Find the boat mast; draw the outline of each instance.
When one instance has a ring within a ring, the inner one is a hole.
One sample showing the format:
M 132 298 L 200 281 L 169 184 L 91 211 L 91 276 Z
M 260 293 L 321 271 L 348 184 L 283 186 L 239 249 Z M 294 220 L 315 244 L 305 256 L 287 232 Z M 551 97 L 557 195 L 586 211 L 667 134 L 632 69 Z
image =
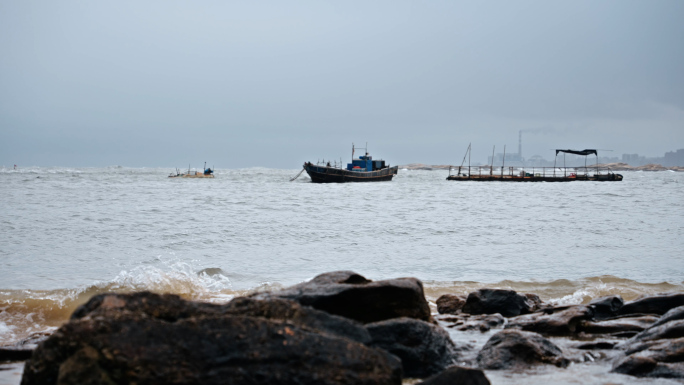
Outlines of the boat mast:
M 504 146 L 504 150 L 502 164 L 501 174 L 502 178 L 503 178 L 503 177 L 505 162 L 506 146 Z
M 493 146 L 492 156 L 490 164 L 490 176 L 494 175 L 493 174 L 493 164 L 494 158 L 495 146 Z

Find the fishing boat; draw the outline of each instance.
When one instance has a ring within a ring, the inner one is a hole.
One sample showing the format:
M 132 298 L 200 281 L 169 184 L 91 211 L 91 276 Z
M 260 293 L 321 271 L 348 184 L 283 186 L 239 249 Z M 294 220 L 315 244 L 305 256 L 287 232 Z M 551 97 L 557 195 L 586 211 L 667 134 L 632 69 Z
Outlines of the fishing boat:
M 617 174 L 606 168 L 599 168 L 597 149 L 574 150 L 566 149 L 557 149 L 553 167 L 510 167 L 506 168 L 504 163 L 500 168 L 493 166 L 493 156 L 491 165 L 483 166 L 470 166 L 470 159 L 471 145 L 469 145 L 462 163 L 458 168 L 451 166 L 449 170 L 449 175 L 446 179 L 452 181 L 484 181 L 507 182 L 562 182 L 585 181 L 623 181 L 623 175 Z M 565 154 L 573 154 L 585 157 L 585 165 L 577 167 L 565 167 Z M 596 166 L 587 166 L 586 157 L 592 154 L 596 156 Z M 559 153 L 563 153 L 564 167 L 557 167 L 556 164 Z M 464 166 L 465 157 L 468 157 L 468 166 Z M 452 170 L 456 170 L 456 174 L 452 174 Z M 503 159 L 505 163 L 505 151 Z
M 309 162 L 304 163 L 303 168 L 298 175 L 290 180 L 293 181 L 306 170 L 313 183 L 334 183 L 357 182 L 368 182 L 391 181 L 393 177 L 398 171 L 398 166 L 391 167 L 383 160 L 373 160 L 366 149 L 365 154 L 355 159 L 354 156 L 355 149 L 353 144 L 352 149 L 352 162 L 347 164 L 344 168 L 342 162 L 338 163 L 322 162 L 315 163 Z
M 210 168 L 206 168 L 206 161 L 204 165 L 204 172 L 195 171 L 191 171 L 190 164 L 187 173 L 180 173 L 180 169 L 176 169 L 175 175 L 174 172 L 167 177 L 172 178 L 214 178 L 214 171 Z

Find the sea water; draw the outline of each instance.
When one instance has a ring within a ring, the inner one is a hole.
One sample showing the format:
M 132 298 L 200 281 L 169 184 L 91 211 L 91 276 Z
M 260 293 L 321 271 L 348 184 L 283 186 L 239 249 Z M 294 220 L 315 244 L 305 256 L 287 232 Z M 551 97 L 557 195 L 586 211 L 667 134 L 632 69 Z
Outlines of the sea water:
M 305 173 L 292 183 L 288 180 L 299 171 L 261 168 L 216 170 L 214 179 L 167 178 L 172 169 L 112 167 L 102 168 L 0 168 L 0 345 L 13 343 L 37 331 L 49 331 L 65 322 L 75 308 L 96 293 L 144 290 L 174 293 L 192 299 L 224 303 L 237 295 L 291 285 L 333 270 L 353 270 L 373 280 L 410 276 L 422 279 L 430 302 L 445 293 L 464 294 L 485 286 L 537 293 L 544 301 L 561 304 L 585 303 L 602 295 L 618 294 L 627 300 L 660 292 L 684 292 L 684 172 L 623 172 L 623 182 L 521 183 L 447 182 L 448 171 L 400 171 L 392 182 L 333 184 L 312 184 Z

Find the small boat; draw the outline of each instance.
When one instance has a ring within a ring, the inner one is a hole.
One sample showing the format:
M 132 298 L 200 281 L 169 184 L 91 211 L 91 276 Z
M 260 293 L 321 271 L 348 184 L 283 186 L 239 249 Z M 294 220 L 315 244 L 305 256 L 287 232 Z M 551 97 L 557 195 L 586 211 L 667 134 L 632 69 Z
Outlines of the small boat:
M 174 175 L 173 173 L 168 176 L 170 178 L 214 178 L 214 172 L 211 168 L 207 168 L 205 161 L 204 169 L 205 170 L 201 173 L 197 171 L 191 171 L 189 166 L 187 173 L 181 174 L 179 170 L 180 169 L 176 169 L 176 173 Z
M 446 179 L 452 181 L 485 181 L 508 182 L 561 182 L 584 181 L 623 181 L 623 175 L 614 173 L 608 169 L 599 169 L 598 164 L 597 150 L 593 149 L 578 150 L 556 149 L 556 157 L 553 167 L 536 167 L 528 168 L 510 167 L 506 169 L 504 165 L 494 168 L 493 164 L 486 166 L 470 166 L 470 154 L 471 146 L 469 145 L 461 165 L 457 168 L 453 166 L 449 168 L 449 175 Z M 585 167 L 559 167 L 555 165 L 559 153 L 585 156 Z M 586 156 L 594 154 L 597 160 L 596 166 L 586 166 Z M 468 167 L 464 166 L 466 156 L 469 160 Z M 456 169 L 456 174 L 452 174 L 452 169 Z
M 354 159 L 354 155 L 355 149 L 353 144 L 352 149 L 352 163 L 348 163 L 344 169 L 341 162 L 332 164 L 329 162 L 322 164 L 314 164 L 311 162 L 304 163 L 302 172 L 306 171 L 310 177 L 313 183 L 334 183 L 357 182 L 368 182 L 391 181 L 393 177 L 398 171 L 398 166 L 391 167 L 383 160 L 373 160 L 367 151 L 356 159 Z M 297 178 L 301 173 L 291 179 L 291 181 Z

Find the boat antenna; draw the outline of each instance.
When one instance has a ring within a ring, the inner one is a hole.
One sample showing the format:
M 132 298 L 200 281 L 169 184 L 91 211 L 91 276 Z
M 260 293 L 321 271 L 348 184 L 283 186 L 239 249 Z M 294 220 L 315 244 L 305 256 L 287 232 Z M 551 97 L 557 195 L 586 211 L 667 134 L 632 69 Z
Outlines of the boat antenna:
M 355 147 L 353 142 L 352 144 L 352 154 L 351 159 L 353 163 L 354 157 Z
M 490 176 L 493 175 L 493 166 L 494 158 L 495 146 L 493 146 L 492 156 L 490 164 Z

